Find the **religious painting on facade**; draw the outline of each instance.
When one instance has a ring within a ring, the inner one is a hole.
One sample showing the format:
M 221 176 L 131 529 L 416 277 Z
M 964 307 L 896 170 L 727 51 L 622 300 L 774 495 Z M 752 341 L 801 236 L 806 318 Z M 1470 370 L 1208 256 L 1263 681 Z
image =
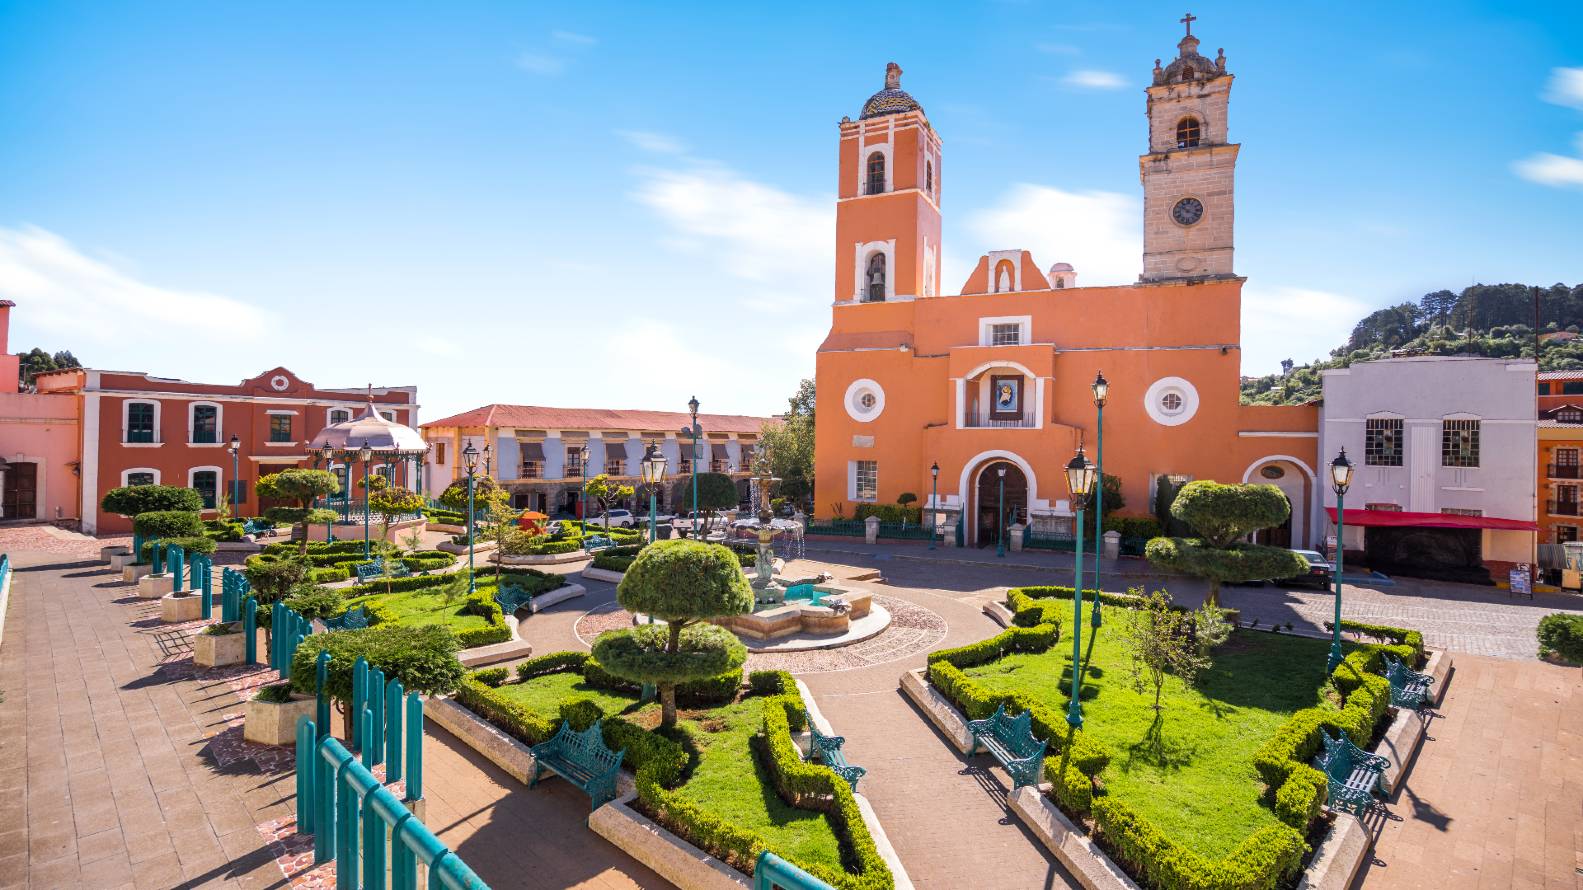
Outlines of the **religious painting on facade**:
M 1019 376 L 997 376 L 991 377 L 991 418 L 998 420 L 1020 419 L 1022 412 L 1022 392 L 1023 378 Z

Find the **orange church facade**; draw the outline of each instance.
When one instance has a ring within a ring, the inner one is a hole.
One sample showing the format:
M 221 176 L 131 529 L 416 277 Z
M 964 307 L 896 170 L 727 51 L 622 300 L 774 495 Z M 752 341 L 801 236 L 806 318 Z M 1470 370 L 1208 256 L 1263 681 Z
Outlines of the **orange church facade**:
M 1316 486 L 1318 407 L 1239 405 L 1241 278 L 1232 271 L 1232 196 L 1237 146 L 1226 139 L 1230 83 L 1223 54 L 1212 60 L 1197 53 L 1198 39 L 1188 34 L 1170 66 L 1155 69 L 1149 96 L 1150 142 L 1139 163 L 1146 197 L 1143 273 L 1133 286 L 1080 287 L 1072 267 L 1060 262 L 1044 272 L 1024 249 L 986 253 L 957 295 L 940 291 L 941 143 L 916 100 L 901 90 L 895 64 L 857 121 L 841 121 L 835 289 L 831 328 L 817 355 L 816 516 L 851 515 L 857 503 L 892 503 L 905 491 L 930 504 L 932 464 L 939 466 L 937 509 L 948 526 L 962 517 L 966 545 L 993 543 L 1002 468 L 1011 521 L 1056 528 L 1069 527 L 1072 510 L 1062 470 L 1080 444 L 1095 458 L 1096 416 L 1090 385 L 1101 371 L 1110 384 L 1104 415 L 1104 471 L 1121 479 L 1127 515 L 1148 515 L 1157 477 L 1273 482 L 1293 501 L 1293 518 L 1271 540 L 1303 548 L 1323 539 Z

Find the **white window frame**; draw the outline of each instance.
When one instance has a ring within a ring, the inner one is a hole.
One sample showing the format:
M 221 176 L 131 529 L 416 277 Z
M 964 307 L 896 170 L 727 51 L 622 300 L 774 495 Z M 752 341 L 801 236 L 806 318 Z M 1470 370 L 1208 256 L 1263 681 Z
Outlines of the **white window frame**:
M 131 474 L 138 473 L 150 473 L 153 477 L 153 481 L 151 484 L 157 485 L 162 483 L 161 471 L 157 468 L 145 467 L 134 467 L 123 470 L 120 477 L 121 481 L 121 487 L 126 487 L 130 484 L 128 479 Z
M 862 503 L 878 503 L 878 460 L 850 460 L 848 464 L 848 496 L 851 501 Z M 859 472 L 861 464 L 871 464 L 874 468 L 874 483 L 872 496 L 866 497 L 862 496 L 859 486 Z
M 162 402 L 157 399 L 135 398 L 126 398 L 122 402 L 121 444 L 125 447 L 144 448 L 161 446 L 163 442 L 161 438 L 162 422 Z M 130 407 L 134 404 L 150 404 L 154 407 L 153 416 L 153 434 L 154 438 L 152 442 L 128 442 Z
M 224 472 L 221 467 L 213 465 L 199 466 L 189 468 L 187 472 L 187 487 L 195 489 L 195 475 L 200 472 L 214 472 L 216 481 L 215 487 L 216 501 L 216 507 L 203 507 L 201 512 L 213 512 L 217 510 L 219 497 L 230 495 L 225 486 Z
M 1439 440 L 1440 450 L 1440 458 L 1438 464 L 1441 468 L 1462 470 L 1479 469 L 1482 465 L 1483 440 L 1482 431 L 1482 416 L 1468 413 L 1447 414 L 1441 418 L 1441 427 Z M 1447 425 L 1453 422 L 1464 423 L 1469 421 L 1477 425 L 1472 428 L 1478 443 L 1475 447 L 1476 455 L 1476 462 L 1470 465 L 1450 464 L 1445 463 L 1446 454 L 1445 444 Z
M 865 275 L 870 257 L 877 252 L 885 256 L 886 276 L 886 289 L 885 302 L 894 301 L 896 297 L 896 285 L 895 238 L 884 241 L 874 241 L 855 244 L 855 283 L 853 300 L 857 302 L 879 302 L 868 300 Z
M 994 346 L 993 339 L 993 330 L 996 325 L 1002 325 L 1015 324 L 1019 326 L 1019 345 L 1030 345 L 1031 339 L 1032 315 L 1027 315 L 1014 316 L 979 317 L 978 321 L 979 333 L 978 345 L 984 347 Z
M 333 416 L 335 412 L 346 412 L 346 421 L 352 420 L 354 414 L 353 410 L 348 407 L 337 406 L 327 408 L 325 416 L 325 426 L 331 426 L 345 421 L 336 421 Z
M 194 401 L 188 404 L 187 417 L 187 445 L 194 447 L 222 447 L 227 443 L 223 433 L 224 425 L 224 408 L 222 403 L 211 401 Z M 216 409 L 215 427 L 216 441 L 212 443 L 201 443 L 194 441 L 196 408 L 200 406 L 208 406 Z
M 271 409 L 266 411 L 266 416 L 272 419 L 266 427 L 264 446 L 269 447 L 292 447 L 298 444 L 295 437 L 299 431 L 294 421 L 292 425 L 293 440 L 289 441 L 274 441 L 270 438 L 272 430 L 273 416 L 289 416 L 295 418 L 299 412 L 295 410 L 281 409 Z
M 857 189 L 858 196 L 870 196 L 876 194 L 886 194 L 894 191 L 894 167 L 891 141 L 862 145 L 860 140 Z M 875 193 L 868 191 L 868 160 L 875 153 L 883 154 L 885 162 L 885 183 L 883 192 Z

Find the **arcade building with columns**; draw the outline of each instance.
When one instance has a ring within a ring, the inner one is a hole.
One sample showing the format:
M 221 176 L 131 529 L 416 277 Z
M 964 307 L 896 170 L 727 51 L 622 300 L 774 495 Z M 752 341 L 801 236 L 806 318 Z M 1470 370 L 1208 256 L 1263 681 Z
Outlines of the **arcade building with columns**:
M 1079 283 L 1080 270 L 1062 262 L 1043 269 L 1026 249 L 1002 249 L 983 254 L 958 293 L 946 293 L 940 281 L 943 143 L 917 100 L 901 89 L 901 68 L 890 64 L 883 89 L 867 99 L 858 118 L 840 121 L 835 286 L 830 332 L 818 350 L 816 380 L 822 403 L 816 437 L 815 515 L 851 515 L 861 503 L 893 503 L 902 492 L 913 492 L 949 526 L 962 517 L 966 545 L 994 544 L 1002 468 L 1007 511 L 1035 529 L 1069 527 L 1072 509 L 1062 470 L 1081 444 L 1094 459 L 1097 413 L 1090 387 L 1099 372 L 1110 382 L 1104 414 L 1104 471 L 1121 479 L 1126 514 L 1147 515 L 1158 477 L 1277 484 L 1294 506 L 1288 524 L 1261 535 L 1268 542 L 1303 548 L 1323 539 L 1316 406 L 1243 406 L 1239 400 L 1242 278 L 1234 270 L 1234 176 L 1240 145 L 1230 140 L 1228 106 L 1233 79 L 1223 52 L 1206 58 L 1190 29 L 1169 65 L 1156 64 L 1146 89 L 1147 145 L 1137 162 L 1144 195 L 1144 252 L 1136 284 L 1087 288 Z

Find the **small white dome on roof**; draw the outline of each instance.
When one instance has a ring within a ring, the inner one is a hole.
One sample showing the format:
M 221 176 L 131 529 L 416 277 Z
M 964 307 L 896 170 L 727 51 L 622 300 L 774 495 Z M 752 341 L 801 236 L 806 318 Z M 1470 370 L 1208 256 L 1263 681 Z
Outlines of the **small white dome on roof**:
M 1061 289 L 1075 287 L 1076 281 L 1076 274 L 1072 265 L 1065 262 L 1057 262 L 1050 267 L 1048 277 L 1050 285 L 1053 289 Z
M 421 435 L 414 429 L 386 418 L 378 413 L 374 402 L 370 398 L 362 416 L 326 427 L 311 441 L 310 450 L 320 450 L 327 445 L 336 452 L 354 452 L 365 447 L 378 454 L 411 454 L 426 451 L 427 444 Z

